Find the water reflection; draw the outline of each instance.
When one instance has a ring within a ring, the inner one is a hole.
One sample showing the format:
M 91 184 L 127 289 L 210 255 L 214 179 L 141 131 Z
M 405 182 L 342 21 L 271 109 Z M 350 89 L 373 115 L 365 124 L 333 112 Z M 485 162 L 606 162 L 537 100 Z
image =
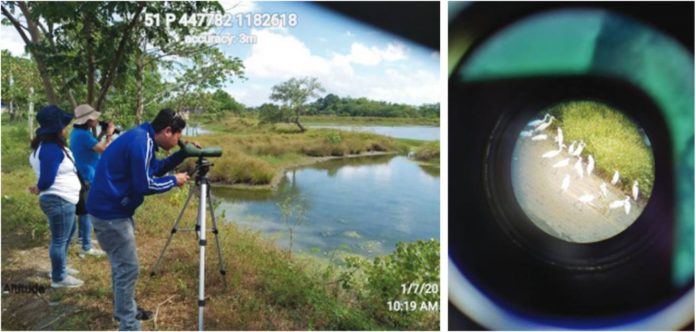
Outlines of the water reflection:
M 386 136 L 409 139 L 422 140 L 440 140 L 440 128 L 435 126 L 365 126 L 339 125 L 327 124 L 325 125 L 307 125 L 311 128 L 322 128 L 337 129 L 351 131 L 369 132 Z
M 289 247 L 288 229 L 278 204 L 289 198 L 302 201 L 306 211 L 305 220 L 293 230 L 293 249 L 328 254 L 337 249 L 371 257 L 391 253 L 398 241 L 413 241 L 421 239 L 439 238 L 439 172 L 432 169 L 426 172 L 423 167 L 404 157 L 398 156 L 380 156 L 376 157 L 333 160 L 286 172 L 285 176 L 276 191 L 259 191 L 224 188 L 214 188 L 214 197 L 222 201 L 216 212 L 231 222 L 257 230 L 266 235 L 276 237 L 278 245 Z

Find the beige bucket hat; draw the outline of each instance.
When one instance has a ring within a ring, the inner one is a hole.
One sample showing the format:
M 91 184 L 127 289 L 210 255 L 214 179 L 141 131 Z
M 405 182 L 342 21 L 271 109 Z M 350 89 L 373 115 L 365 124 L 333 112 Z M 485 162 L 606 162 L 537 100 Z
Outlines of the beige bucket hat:
M 75 119 L 74 123 L 80 125 L 85 123 L 91 119 L 96 120 L 100 117 L 101 113 L 94 110 L 94 108 L 87 104 L 83 104 L 76 107 L 74 111 L 75 115 Z

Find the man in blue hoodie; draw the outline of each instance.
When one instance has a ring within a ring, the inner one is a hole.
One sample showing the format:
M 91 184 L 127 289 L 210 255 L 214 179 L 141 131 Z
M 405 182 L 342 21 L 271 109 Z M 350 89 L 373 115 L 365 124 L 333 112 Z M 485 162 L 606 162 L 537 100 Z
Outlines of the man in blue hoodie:
M 109 148 L 105 150 L 98 164 L 87 202 L 87 210 L 90 215 L 96 235 L 101 247 L 105 250 L 111 262 L 114 317 L 119 321 L 121 330 L 140 330 L 140 323 L 137 318 L 138 310 L 134 297 L 134 288 L 139 272 L 139 266 L 134 235 L 134 211 L 143 203 L 145 195 L 163 193 L 176 186 L 182 186 L 190 179 L 186 173 L 164 176 L 186 158 L 184 152 L 180 151 L 162 160 L 155 159 L 155 153 L 159 147 L 167 151 L 176 146 L 186 125 L 185 121 L 168 108 L 160 111 L 151 123 L 145 123 L 124 133 L 110 144 Z

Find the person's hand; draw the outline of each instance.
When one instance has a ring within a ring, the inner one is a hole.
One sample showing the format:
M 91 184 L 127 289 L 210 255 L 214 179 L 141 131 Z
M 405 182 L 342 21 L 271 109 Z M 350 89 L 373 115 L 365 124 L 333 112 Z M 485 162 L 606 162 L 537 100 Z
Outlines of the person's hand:
M 106 131 L 107 135 L 113 135 L 113 133 L 115 129 L 115 125 L 113 121 L 109 121 L 107 126 Z
M 40 191 L 39 190 L 37 186 L 30 186 L 32 187 L 28 187 L 28 191 L 33 194 L 36 195 L 38 195 Z
M 175 176 L 177 180 L 177 186 L 182 187 L 190 178 L 190 177 L 187 173 L 183 172 L 184 173 L 177 173 Z

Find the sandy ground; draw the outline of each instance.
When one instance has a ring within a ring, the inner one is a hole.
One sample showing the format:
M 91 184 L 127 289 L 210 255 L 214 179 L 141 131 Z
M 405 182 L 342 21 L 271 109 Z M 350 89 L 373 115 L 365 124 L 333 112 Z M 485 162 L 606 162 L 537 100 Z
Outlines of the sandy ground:
M 612 201 L 625 199 L 625 195 L 619 189 L 612 186 L 609 180 L 603 180 L 595 174 L 581 178 L 574 168 L 577 158 L 570 155 L 566 149 L 559 155 L 551 159 L 541 158 L 544 153 L 551 150 L 558 150 L 552 134 L 548 133 L 550 137 L 544 141 L 533 141 L 528 138 L 520 138 L 513 154 L 512 170 L 514 191 L 520 205 L 533 222 L 546 232 L 566 241 L 584 243 L 594 242 L 610 238 L 624 230 L 637 219 L 645 206 L 640 201 L 636 203 L 631 198 L 631 209 L 629 215 L 625 214 L 623 207 L 616 209 L 609 209 L 609 205 Z M 570 186 L 564 193 L 561 189 L 562 181 L 566 174 L 570 175 Z M 568 166 L 554 169 L 552 165 L 566 158 L 571 158 Z M 587 194 L 594 195 L 595 199 L 589 204 L 581 202 L 578 198 Z M 603 181 L 607 183 L 608 195 L 605 199 L 600 190 L 600 185 Z M 583 152 L 583 169 L 587 169 L 587 154 Z M 595 160 L 598 165 L 602 160 Z

